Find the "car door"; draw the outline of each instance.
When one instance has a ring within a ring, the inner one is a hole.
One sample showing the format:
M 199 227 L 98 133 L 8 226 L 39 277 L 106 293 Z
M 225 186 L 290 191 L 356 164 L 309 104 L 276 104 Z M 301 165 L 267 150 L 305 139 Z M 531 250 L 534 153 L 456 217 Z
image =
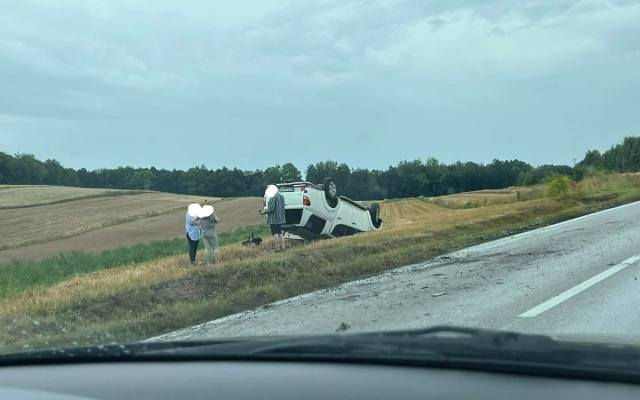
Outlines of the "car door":
M 354 223 L 354 213 L 353 206 L 344 200 L 340 199 L 336 208 L 336 214 L 331 225 L 328 230 L 328 233 L 337 237 L 350 235 L 358 232 Z
M 355 229 L 362 232 L 367 231 L 371 229 L 371 217 L 369 211 L 350 205 L 352 210 L 351 219 L 351 226 Z

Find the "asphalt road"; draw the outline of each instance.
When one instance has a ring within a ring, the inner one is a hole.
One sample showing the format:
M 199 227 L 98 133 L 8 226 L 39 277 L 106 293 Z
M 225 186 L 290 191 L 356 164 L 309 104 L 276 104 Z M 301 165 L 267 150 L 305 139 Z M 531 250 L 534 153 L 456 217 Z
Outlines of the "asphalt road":
M 640 211 L 638 202 L 463 250 L 423 263 L 399 268 L 378 276 L 311 293 L 165 335 L 160 339 L 173 340 L 261 335 L 310 334 L 418 328 L 443 324 L 500 329 L 568 336 L 585 335 L 602 337 L 637 336 L 640 331 Z

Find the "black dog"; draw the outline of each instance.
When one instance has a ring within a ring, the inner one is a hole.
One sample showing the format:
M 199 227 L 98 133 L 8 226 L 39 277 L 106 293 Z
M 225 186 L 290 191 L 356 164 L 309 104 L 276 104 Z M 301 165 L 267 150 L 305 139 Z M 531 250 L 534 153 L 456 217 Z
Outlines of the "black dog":
M 254 245 L 259 246 L 260 246 L 263 240 L 259 237 L 255 237 L 253 231 L 250 236 L 247 240 L 243 241 L 242 244 L 246 246 L 254 244 Z

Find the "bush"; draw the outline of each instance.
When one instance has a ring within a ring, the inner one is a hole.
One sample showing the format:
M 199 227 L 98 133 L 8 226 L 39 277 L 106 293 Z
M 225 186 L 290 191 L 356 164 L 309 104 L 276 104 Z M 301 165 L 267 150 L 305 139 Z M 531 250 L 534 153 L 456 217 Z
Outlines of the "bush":
M 547 193 L 549 197 L 560 200 L 567 200 L 568 198 L 570 189 L 573 183 L 571 179 L 567 176 L 556 176 L 558 177 L 553 177 L 548 180 L 548 186 Z

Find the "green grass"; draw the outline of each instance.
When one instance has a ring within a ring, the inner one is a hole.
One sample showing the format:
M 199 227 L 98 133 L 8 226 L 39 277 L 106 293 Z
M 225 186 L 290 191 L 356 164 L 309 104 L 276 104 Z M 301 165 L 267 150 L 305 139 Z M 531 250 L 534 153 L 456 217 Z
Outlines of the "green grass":
M 16 261 L 0 266 L 0 299 L 13 296 L 27 289 L 39 286 L 50 286 L 71 277 L 106 269 L 132 264 L 136 264 L 168 256 L 187 253 L 186 239 L 173 239 L 175 240 L 159 241 L 128 247 L 118 248 L 97 253 L 81 252 L 62 253 L 56 256 L 36 261 Z M 218 233 L 219 245 L 223 246 L 240 242 L 246 239 L 251 232 L 263 237 L 267 236 L 268 230 L 267 226 L 247 226 L 228 232 Z

